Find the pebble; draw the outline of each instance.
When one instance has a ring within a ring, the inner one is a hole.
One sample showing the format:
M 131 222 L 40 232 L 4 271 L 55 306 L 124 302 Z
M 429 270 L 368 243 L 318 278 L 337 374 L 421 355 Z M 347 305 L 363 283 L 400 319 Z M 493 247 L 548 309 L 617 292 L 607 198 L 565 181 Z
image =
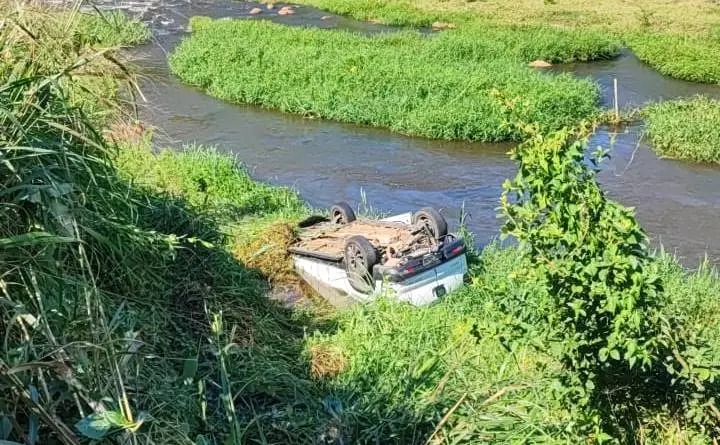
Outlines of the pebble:
M 295 14 L 295 10 L 292 7 L 288 6 L 284 6 L 278 11 L 278 15 L 290 15 Z

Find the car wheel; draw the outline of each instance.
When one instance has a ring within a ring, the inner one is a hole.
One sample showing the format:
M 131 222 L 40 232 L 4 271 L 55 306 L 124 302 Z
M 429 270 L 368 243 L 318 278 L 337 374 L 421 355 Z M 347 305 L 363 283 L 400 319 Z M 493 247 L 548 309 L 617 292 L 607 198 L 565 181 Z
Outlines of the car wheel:
M 356 216 L 354 212 L 350 206 L 345 202 L 341 202 L 334 205 L 330 208 L 330 214 L 331 222 L 338 224 L 347 224 L 352 222 L 356 220 Z
M 363 236 L 352 236 L 346 242 L 344 252 L 344 258 L 347 275 L 350 284 L 355 290 L 365 293 L 371 293 L 374 289 L 374 281 L 372 273 L 373 267 L 378 262 L 377 252 L 374 246 Z
M 428 207 L 420 210 L 413 215 L 412 221 L 414 225 L 426 227 L 432 236 L 436 239 L 440 239 L 444 237 L 448 234 L 447 223 L 445 219 L 436 209 Z

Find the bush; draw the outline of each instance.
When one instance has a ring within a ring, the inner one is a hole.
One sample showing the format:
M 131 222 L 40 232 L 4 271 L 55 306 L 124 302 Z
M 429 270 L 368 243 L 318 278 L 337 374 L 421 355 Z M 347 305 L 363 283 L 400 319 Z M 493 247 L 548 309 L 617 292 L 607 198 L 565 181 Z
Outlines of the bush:
M 532 264 L 532 268 L 546 286 L 549 302 L 543 315 L 549 321 L 549 336 L 558 340 L 562 346 L 559 357 L 566 368 L 575 374 L 566 377 L 576 388 L 576 394 L 568 393 L 572 401 L 597 412 L 616 415 L 621 419 L 643 407 L 672 406 L 689 414 L 688 418 L 700 428 L 707 428 L 717 435 L 720 413 L 714 403 L 720 367 L 711 360 L 715 354 L 709 337 L 705 337 L 682 316 L 667 310 L 667 299 L 657 261 L 648 252 L 647 239 L 630 209 L 608 199 L 596 181 L 597 167 L 606 154 L 600 151 L 590 158 L 591 167 L 587 165 L 585 154 L 586 143 L 570 132 L 563 131 L 546 136 L 536 135 L 513 151 L 513 157 L 518 163 L 518 173 L 515 180 L 506 182 L 501 202 L 505 223 L 503 232 L 516 238 Z M 610 440 L 610 433 L 625 442 L 626 425 L 618 431 L 602 430 L 614 426 L 602 417 L 598 422 L 598 434 Z
M 294 28 L 262 22 L 236 21 L 217 21 L 203 24 L 190 38 L 183 41 L 170 58 L 171 69 L 185 81 L 207 90 L 209 94 L 232 101 L 259 105 L 310 116 L 384 127 L 403 133 L 433 138 L 493 141 L 518 139 L 521 135 L 515 130 L 503 104 L 497 98 L 498 93 L 517 100 L 515 114 L 527 121 L 537 122 L 545 129 L 556 129 L 595 114 L 598 95 L 596 86 L 591 81 L 577 80 L 568 75 L 549 75 L 536 72 L 524 66 L 523 58 L 541 55 L 562 59 L 570 57 L 571 48 L 556 47 L 539 37 L 539 33 L 528 32 L 524 38 L 512 37 L 513 31 L 488 30 L 488 37 L 478 40 L 476 35 L 464 33 L 450 34 L 429 38 L 412 32 L 370 37 L 343 32 Z
M 643 112 L 646 119 L 646 127 L 651 144 L 657 153 L 664 157 L 702 162 L 720 163 L 720 101 L 700 96 L 695 98 L 674 100 L 648 106 Z

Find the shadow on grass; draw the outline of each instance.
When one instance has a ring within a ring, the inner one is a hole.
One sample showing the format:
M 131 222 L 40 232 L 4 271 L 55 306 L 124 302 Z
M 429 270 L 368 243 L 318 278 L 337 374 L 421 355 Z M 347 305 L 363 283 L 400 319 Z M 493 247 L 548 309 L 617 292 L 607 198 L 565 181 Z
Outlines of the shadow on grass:
M 226 354 L 229 385 L 237 422 L 242 428 L 242 443 L 423 443 L 435 426 L 409 407 L 395 406 L 378 393 L 371 396 L 337 386 L 322 377 L 312 375 L 312 354 L 307 351 L 305 340 L 309 332 L 332 334 L 338 327 L 334 317 L 317 317 L 311 311 L 289 307 L 268 298 L 268 280 L 259 270 L 248 267 L 225 249 L 226 237 L 213 213 L 205 213 L 177 197 L 136 190 L 136 200 L 147 204 L 140 207 L 137 222 L 139 229 L 175 236 L 177 245 L 160 278 L 165 287 L 150 299 L 132 298 L 125 310 L 142 314 L 137 322 L 150 332 L 141 351 L 164 363 L 157 369 L 141 375 L 148 380 L 138 379 L 127 383 L 132 390 L 131 399 L 141 401 L 140 409 L 148 411 L 161 425 L 175 421 L 184 425 L 190 439 L 221 444 L 229 435 L 231 419 L 223 401 L 229 392 L 222 384 L 223 372 L 218 358 L 221 350 Z M 218 344 L 212 330 L 212 314 L 223 314 L 223 344 Z

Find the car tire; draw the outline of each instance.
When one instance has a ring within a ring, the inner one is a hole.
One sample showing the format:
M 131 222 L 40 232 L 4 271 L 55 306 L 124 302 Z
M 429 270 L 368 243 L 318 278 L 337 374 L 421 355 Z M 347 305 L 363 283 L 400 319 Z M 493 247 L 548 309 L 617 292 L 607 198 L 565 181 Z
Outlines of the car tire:
M 365 237 L 357 235 L 351 237 L 346 241 L 344 251 L 344 259 L 348 280 L 352 288 L 360 292 L 368 294 L 374 290 L 373 266 L 378 263 L 378 256 L 375 248 Z
M 330 216 L 331 222 L 338 224 L 347 224 L 352 222 L 356 220 L 356 216 L 353 210 L 350 205 L 345 202 L 337 203 L 330 208 Z
M 420 210 L 413 215 L 412 221 L 413 225 L 426 227 L 434 238 L 439 240 L 447 235 L 448 233 L 447 223 L 444 217 L 434 208 L 428 207 Z

